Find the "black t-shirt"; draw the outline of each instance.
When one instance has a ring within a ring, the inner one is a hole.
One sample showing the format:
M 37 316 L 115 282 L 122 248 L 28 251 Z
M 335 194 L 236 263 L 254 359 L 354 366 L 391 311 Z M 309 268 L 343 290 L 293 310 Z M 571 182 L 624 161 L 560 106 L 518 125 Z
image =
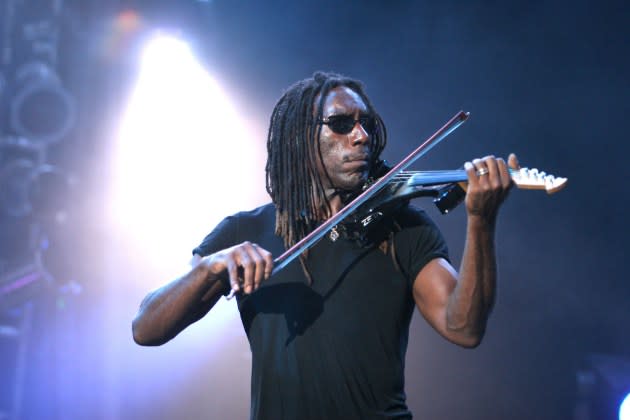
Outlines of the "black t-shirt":
M 238 295 L 237 300 L 241 318 L 252 350 L 251 419 L 341 419 L 412 418 L 405 402 L 404 383 L 404 366 L 409 326 L 414 306 L 412 287 L 415 277 L 425 264 L 436 257 L 448 258 L 447 247 L 438 229 L 422 210 L 406 207 L 396 218 L 402 229 L 394 237 L 395 253 L 400 270 L 396 268 L 391 253 L 384 254 L 378 247 L 362 248 L 353 242 L 342 239 L 332 242 L 325 237 L 311 248 L 307 262 L 313 281 L 310 286 L 297 259 L 265 282 L 252 295 Z M 247 240 L 256 243 L 278 257 L 284 250 L 281 238 L 275 235 L 275 206 L 269 204 L 248 212 L 242 212 L 224 219 L 193 252 L 204 256 Z

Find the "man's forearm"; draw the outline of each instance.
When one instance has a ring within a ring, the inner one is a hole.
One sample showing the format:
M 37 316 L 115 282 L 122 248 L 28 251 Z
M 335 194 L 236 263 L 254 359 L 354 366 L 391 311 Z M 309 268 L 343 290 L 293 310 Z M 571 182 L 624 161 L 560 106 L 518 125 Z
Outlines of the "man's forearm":
M 460 277 L 456 287 L 449 300 L 447 311 L 447 326 L 450 330 L 459 332 L 475 338 L 477 342 L 483 335 L 487 319 L 494 303 L 496 284 L 496 259 L 494 242 L 495 220 L 489 221 L 477 216 L 468 216 L 466 241 L 459 273 Z
M 148 294 L 142 302 L 139 310 L 132 324 L 133 336 L 136 343 L 143 345 L 161 345 L 174 337 L 187 326 L 204 316 L 221 297 L 224 287 L 221 281 L 217 279 L 209 279 L 207 271 L 204 266 L 200 264 L 182 277 Z

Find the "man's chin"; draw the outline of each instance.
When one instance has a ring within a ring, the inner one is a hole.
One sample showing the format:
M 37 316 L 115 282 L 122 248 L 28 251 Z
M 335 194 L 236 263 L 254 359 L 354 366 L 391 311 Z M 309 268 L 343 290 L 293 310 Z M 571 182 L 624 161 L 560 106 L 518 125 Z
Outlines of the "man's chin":
M 368 178 L 367 173 L 357 174 L 346 179 L 339 183 L 337 188 L 346 191 L 350 192 L 354 192 L 362 190 L 367 181 Z

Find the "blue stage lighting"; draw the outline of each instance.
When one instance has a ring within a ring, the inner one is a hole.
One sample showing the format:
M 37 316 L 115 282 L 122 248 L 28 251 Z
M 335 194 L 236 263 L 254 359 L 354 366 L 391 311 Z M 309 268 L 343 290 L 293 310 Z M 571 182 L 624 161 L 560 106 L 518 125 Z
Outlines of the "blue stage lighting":
M 630 393 L 628 393 L 624 398 L 619 408 L 619 420 L 630 420 Z
M 584 369 L 577 373 L 577 397 L 574 418 L 588 420 L 610 420 L 614 419 L 625 420 L 630 420 L 630 358 L 624 355 L 598 354 L 590 354 L 585 359 Z

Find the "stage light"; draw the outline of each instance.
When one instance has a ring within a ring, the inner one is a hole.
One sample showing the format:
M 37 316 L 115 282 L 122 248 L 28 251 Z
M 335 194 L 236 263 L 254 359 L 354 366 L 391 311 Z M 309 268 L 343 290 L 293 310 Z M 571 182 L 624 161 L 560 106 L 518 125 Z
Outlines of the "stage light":
M 222 218 L 239 210 L 250 209 L 268 200 L 264 189 L 265 133 L 253 134 L 252 116 L 239 112 L 228 94 L 202 66 L 184 40 L 162 34 L 152 38 L 144 48 L 136 81 L 123 114 L 111 153 L 111 169 L 108 213 L 112 224 L 106 229 L 113 242 L 105 275 L 108 279 L 108 325 L 124 326 L 108 332 L 111 341 L 119 344 L 107 354 L 112 361 L 122 358 L 146 379 L 156 375 L 155 365 L 165 366 L 160 375 L 174 367 L 168 374 L 170 381 L 154 380 L 143 391 L 148 399 L 172 396 L 173 389 L 190 389 L 190 370 L 198 371 L 212 353 L 222 351 L 231 340 L 242 340 L 246 352 L 246 343 L 234 301 L 220 300 L 210 314 L 156 352 L 148 352 L 134 344 L 129 336 L 130 308 L 135 308 L 147 292 L 184 273 L 193 249 Z M 112 375 L 112 384 L 128 381 L 126 370 Z M 207 337 L 222 337 L 209 345 Z
M 76 118 L 76 107 L 74 98 L 70 95 L 62 85 L 56 73 L 50 66 L 38 61 L 33 61 L 20 66 L 16 72 L 14 93 L 10 100 L 9 124 L 13 131 L 18 135 L 38 143 L 47 144 L 57 142 L 64 138 L 74 126 Z
M 114 155 L 114 178 L 111 204 L 115 222 L 121 227 L 129 241 L 137 246 L 137 252 L 162 265 L 162 272 L 181 272 L 182 260 L 190 258 L 190 251 L 221 218 L 236 211 L 254 207 L 264 201 L 264 136 L 254 136 L 251 132 L 251 117 L 239 115 L 227 94 L 201 65 L 184 40 L 159 34 L 149 42 L 143 52 L 139 75 L 121 124 Z
M 613 355 L 593 354 L 586 358 L 584 368 L 577 374 L 578 396 L 575 409 L 575 418 L 579 420 L 606 420 L 611 419 L 630 420 L 630 359 L 623 356 Z
M 628 393 L 625 397 L 620 405 L 619 410 L 619 420 L 630 420 L 630 393 Z
M 147 352 L 131 342 L 128 331 L 130 307 L 135 307 L 145 294 L 184 273 L 192 256 L 191 251 L 222 218 L 237 211 L 251 209 L 269 200 L 264 189 L 265 133 L 253 134 L 252 116 L 239 113 L 228 94 L 202 66 L 184 40 L 160 34 L 145 46 L 136 83 L 121 121 L 111 156 L 112 170 L 109 196 L 111 225 L 107 230 L 113 242 L 106 276 L 112 279 L 108 291 L 110 300 L 108 325 L 122 325 L 126 327 L 112 332 L 111 340 L 122 344 L 110 354 L 111 360 L 121 357 L 133 361 L 135 371 L 141 370 L 146 378 L 155 374 L 154 365 L 177 366 L 169 375 L 170 381 L 154 380 L 146 391 L 151 397 L 172 395 L 174 383 L 182 390 L 189 384 L 190 370 L 198 371 L 210 353 L 222 351 L 235 340 L 242 340 L 244 353 L 247 347 L 234 301 L 219 300 L 208 316 L 189 328 L 158 352 Z M 224 337 L 208 346 L 208 337 Z M 126 381 L 126 372 L 120 372 L 120 380 Z M 124 331 L 125 337 L 118 336 L 119 331 Z

